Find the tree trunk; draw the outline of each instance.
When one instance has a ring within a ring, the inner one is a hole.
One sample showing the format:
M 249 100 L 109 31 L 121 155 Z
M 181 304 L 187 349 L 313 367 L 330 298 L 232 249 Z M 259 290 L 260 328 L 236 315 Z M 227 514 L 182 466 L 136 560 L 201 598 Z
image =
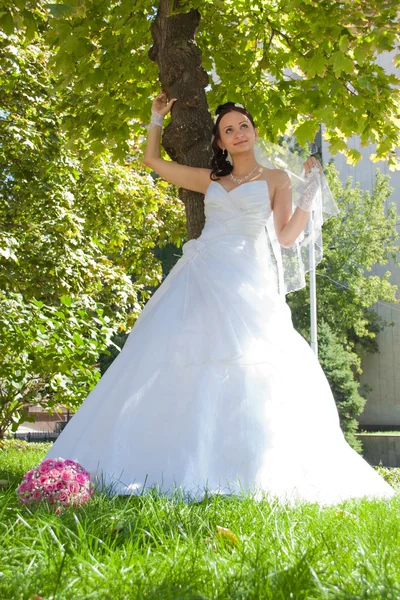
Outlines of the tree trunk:
M 209 78 L 201 63 L 201 52 L 194 42 L 195 33 L 200 21 L 200 13 L 193 9 L 186 13 L 169 15 L 170 0 L 161 0 L 156 18 L 152 24 L 151 31 L 154 43 L 149 52 L 150 59 L 156 62 L 159 68 L 161 86 L 169 98 L 178 98 L 171 111 L 172 119 L 163 132 L 162 145 L 171 159 L 180 164 L 198 167 L 209 168 L 212 155 L 211 144 L 212 119 L 209 112 L 204 88 L 209 84 Z M 188 235 L 188 239 L 198 238 L 204 226 L 204 198 L 203 194 L 180 188 L 179 196 L 185 205 Z M 178 2 L 174 0 L 172 8 L 177 8 Z

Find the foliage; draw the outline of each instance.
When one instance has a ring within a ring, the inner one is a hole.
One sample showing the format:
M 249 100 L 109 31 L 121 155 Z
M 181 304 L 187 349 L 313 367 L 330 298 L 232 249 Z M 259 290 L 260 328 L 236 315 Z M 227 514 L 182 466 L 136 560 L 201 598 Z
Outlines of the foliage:
M 6 266 L 0 277 L 1 288 L 23 291 L 25 296 L 52 301 L 64 294 L 89 292 L 100 297 L 106 305 L 113 305 L 112 312 L 119 311 L 119 318 L 123 324 L 129 306 L 134 317 L 139 313 L 138 295 L 147 299 L 146 287 L 160 282 L 161 270 L 151 251 L 157 241 L 162 244 L 169 240 L 179 244 L 183 235 L 182 210 L 166 184 L 155 180 L 132 164 L 128 166 L 115 165 L 107 153 L 99 154 L 89 170 L 84 169 L 78 157 L 71 152 L 59 126 L 59 99 L 47 90 L 53 83 L 46 77 L 47 57 L 38 46 L 12 47 L 4 45 L 2 49 L 3 119 L 4 140 L 0 150 L 2 171 L 0 175 L 1 223 L 0 253 Z
M 358 393 L 358 382 L 354 379 L 353 371 L 354 367 L 357 363 L 358 358 L 356 354 L 339 342 L 334 333 L 322 318 L 318 324 L 318 345 L 319 351 L 318 355 L 319 361 L 329 382 L 330 387 L 336 401 L 340 419 L 341 428 L 348 443 L 359 453 L 362 449 L 362 443 L 353 435 L 357 432 L 358 426 L 357 417 L 362 413 L 366 400 Z
M 347 146 L 347 139 L 356 134 L 360 136 L 362 144 L 377 143 L 375 159 L 388 158 L 392 169 L 396 163 L 396 149 L 399 145 L 399 102 L 396 75 L 387 73 L 375 60 L 378 54 L 395 50 L 399 40 L 398 1 L 392 0 L 381 3 L 359 0 L 352 2 L 302 0 L 278 1 L 267 0 L 226 2 L 210 0 L 194 0 L 170 4 L 170 17 L 196 9 L 201 15 L 196 41 L 202 54 L 203 66 L 209 76 L 208 103 L 211 108 L 228 99 L 245 103 L 255 117 L 261 134 L 273 139 L 291 129 L 301 145 L 313 139 L 321 122 L 325 123 L 330 153 L 343 152 L 353 164 L 361 158 L 360 152 Z M 53 52 L 52 67 L 59 78 L 57 86 L 63 93 L 65 115 L 63 124 L 71 140 L 79 140 L 84 130 L 92 139 L 88 160 L 107 145 L 120 160 L 129 154 L 131 141 L 140 139 L 142 123 L 147 122 L 150 109 L 149 99 L 159 87 L 157 67 L 147 55 L 152 44 L 150 25 L 160 4 L 150 1 L 106 3 L 101 0 L 82 3 L 69 1 L 49 4 L 43 0 L 31 0 L 27 3 L 1 0 L 2 15 L 0 22 L 9 37 L 19 28 L 30 40 L 37 30 L 44 33 Z M 399 64 L 400 55 L 393 54 L 394 63 Z M 170 92 L 179 99 L 179 89 Z M 176 65 L 179 70 L 179 51 Z
M 383 477 L 390 485 L 396 489 L 400 489 L 400 468 L 393 468 L 380 466 L 374 467 L 382 478 Z
M 360 449 L 359 442 L 353 437 L 358 425 L 356 417 L 360 415 L 365 404 L 364 396 L 372 389 L 367 386 L 357 393 L 362 358 L 366 353 L 377 351 L 376 335 L 385 323 L 372 308 L 377 301 L 397 303 L 396 296 L 397 286 L 390 282 L 390 270 L 381 277 L 370 273 L 375 264 L 387 265 L 390 258 L 397 264 L 398 236 L 396 228 L 397 216 L 395 203 L 386 204 L 392 190 L 388 184 L 388 177 L 377 171 L 373 193 L 363 192 L 357 184 L 353 189 L 351 177 L 343 187 L 333 164 L 327 166 L 327 178 L 334 197 L 340 209 L 340 214 L 324 223 L 324 257 L 316 270 L 318 332 L 320 348 L 319 357 L 332 389 L 337 404 L 343 430 L 349 442 L 356 449 Z M 307 286 L 294 294 L 290 294 L 287 300 L 292 312 L 294 326 L 308 340 L 310 336 L 310 305 L 309 278 L 307 275 Z
M 154 286 L 161 281 L 161 264 L 152 251 L 156 244 L 163 245 L 170 241 L 179 245 L 184 235 L 184 209 L 175 199 L 174 188 L 149 176 L 134 161 L 125 165 L 115 165 L 107 151 L 97 155 L 89 168 L 83 164 L 80 154 L 71 149 L 60 127 L 60 97 L 54 91 L 54 82 L 48 74 L 48 56 L 39 43 L 26 44 L 14 38 L 14 46 L 0 40 L 1 143 L 0 148 L 0 272 L 1 306 L 0 345 L 2 352 L 0 371 L 0 438 L 12 418 L 14 429 L 24 418 L 23 405 L 28 402 L 52 409 L 62 403 L 72 408 L 78 405 L 98 379 L 97 357 L 110 343 L 112 334 L 131 327 Z M 85 140 L 80 140 L 81 150 L 85 149 Z
M 0 292 L 0 310 L 2 317 L 0 324 L 0 350 L 2 358 L 0 365 L 0 438 L 4 436 L 10 424 L 14 432 L 20 423 L 27 420 L 27 403 L 37 405 L 47 409 L 57 409 L 60 405 L 77 406 L 83 399 L 87 392 L 99 380 L 99 372 L 96 366 L 98 356 L 111 342 L 111 338 L 114 328 L 97 303 L 92 310 L 86 307 L 85 299 L 73 301 L 67 296 L 62 297 L 62 308 L 47 305 L 37 300 L 28 301 L 20 294 Z
M 396 296 L 397 286 L 390 282 L 391 273 L 388 269 L 382 277 L 372 274 L 371 270 L 375 264 L 387 265 L 390 258 L 399 265 L 397 254 L 399 250 L 397 228 L 397 214 L 395 202 L 387 203 L 393 189 L 388 184 L 388 177 L 377 171 L 373 193 L 361 190 L 358 183 L 354 188 L 350 177 L 343 187 L 336 168 L 330 163 L 325 171 L 333 195 L 339 207 L 340 214 L 325 223 L 323 229 L 324 256 L 316 271 L 316 278 L 318 305 L 318 313 L 336 334 L 340 342 L 354 348 L 357 343 L 357 353 L 362 356 L 364 343 L 366 349 L 373 349 L 369 342 L 374 339 L 380 324 L 375 313 L 371 309 L 378 300 L 397 304 Z M 307 334 L 309 327 L 309 277 L 307 276 L 307 287 L 287 297 L 297 327 L 303 334 Z

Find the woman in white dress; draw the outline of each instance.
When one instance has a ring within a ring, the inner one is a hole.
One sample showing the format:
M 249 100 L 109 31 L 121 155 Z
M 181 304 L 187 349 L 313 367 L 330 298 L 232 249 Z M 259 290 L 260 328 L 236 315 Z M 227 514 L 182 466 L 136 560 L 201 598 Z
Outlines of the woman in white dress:
M 371 497 L 390 498 L 396 492 L 346 441 L 340 427 L 337 408 L 327 380 L 316 357 L 304 338 L 295 331 L 284 295 L 278 292 L 276 275 L 264 241 L 267 224 L 273 216 L 274 233 L 282 248 L 291 248 L 304 229 L 309 217 L 306 200 L 292 213 L 292 185 L 285 170 L 265 168 L 256 162 L 254 149 L 257 133 L 252 116 L 240 105 L 229 103 L 219 108 L 214 128 L 212 169 L 189 167 L 160 158 L 160 137 L 162 121 L 176 99 L 167 102 L 162 92 L 154 101 L 144 163 L 170 183 L 205 194 L 206 223 L 200 237 L 184 244 L 181 258 L 145 306 L 120 353 L 45 456 L 69 458 L 81 463 L 104 490 L 106 485 L 114 494 L 142 494 L 153 488 L 169 495 L 179 491 L 188 501 L 202 499 L 205 494 L 252 492 L 256 500 L 267 496 L 285 502 L 309 501 L 329 505 L 351 498 Z M 306 174 L 322 168 L 313 156 L 304 163 Z M 226 161 L 229 152 L 233 164 Z

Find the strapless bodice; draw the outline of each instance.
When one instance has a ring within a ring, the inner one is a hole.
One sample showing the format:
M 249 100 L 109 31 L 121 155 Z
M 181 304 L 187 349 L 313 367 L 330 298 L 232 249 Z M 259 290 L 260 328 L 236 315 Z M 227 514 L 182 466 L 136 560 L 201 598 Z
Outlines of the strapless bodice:
M 245 250 L 248 260 L 257 260 L 257 249 L 265 254 L 265 247 L 260 248 L 260 240 L 265 239 L 265 227 L 272 214 L 268 186 L 266 180 L 254 180 L 240 185 L 228 192 L 218 181 L 211 181 L 205 193 L 205 225 L 199 238 L 190 240 L 183 245 L 183 259 L 190 259 L 207 249 L 213 252 L 220 252 L 222 247 L 229 251 L 232 255 Z
M 205 213 L 206 219 L 203 231 L 199 239 L 208 239 L 217 235 L 237 235 L 256 240 L 264 228 L 271 214 L 271 207 L 268 186 L 266 180 L 254 180 L 240 185 L 228 192 L 218 181 L 212 181 L 207 188 L 205 196 Z

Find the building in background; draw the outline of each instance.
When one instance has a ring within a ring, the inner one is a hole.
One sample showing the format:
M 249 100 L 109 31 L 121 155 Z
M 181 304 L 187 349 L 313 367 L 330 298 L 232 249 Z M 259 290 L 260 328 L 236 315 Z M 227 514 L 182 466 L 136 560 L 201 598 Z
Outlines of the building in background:
M 368 356 L 362 361 L 363 372 L 360 384 L 368 383 L 373 389 L 368 396 L 364 411 L 360 416 L 359 422 L 361 428 L 369 430 L 400 429 L 400 305 L 379 303 L 372 308 L 388 323 L 394 322 L 394 326 L 385 327 L 378 337 L 379 352 Z M 387 203 L 395 202 L 400 216 L 400 171 L 390 171 L 386 162 L 381 161 L 374 163 L 368 158 L 376 149 L 376 144 L 362 148 L 358 136 L 354 136 L 347 141 L 349 146 L 360 151 L 363 157 L 356 166 L 347 164 L 346 158 L 341 154 L 332 157 L 328 150 L 328 142 L 321 140 L 323 161 L 326 162 L 332 158 L 344 184 L 351 175 L 354 183 L 359 182 L 361 189 L 372 192 L 374 188 L 377 169 L 390 176 L 389 183 L 394 190 Z M 396 284 L 399 288 L 396 298 L 400 299 L 400 268 L 392 260 L 386 265 L 377 265 L 372 269 L 373 274 L 381 276 L 388 270 L 392 273 L 391 283 Z M 400 69 L 396 68 L 393 59 L 394 53 L 384 53 L 377 58 L 377 63 L 384 68 L 386 72 L 395 74 L 400 78 Z M 400 235 L 400 219 L 396 228 Z

